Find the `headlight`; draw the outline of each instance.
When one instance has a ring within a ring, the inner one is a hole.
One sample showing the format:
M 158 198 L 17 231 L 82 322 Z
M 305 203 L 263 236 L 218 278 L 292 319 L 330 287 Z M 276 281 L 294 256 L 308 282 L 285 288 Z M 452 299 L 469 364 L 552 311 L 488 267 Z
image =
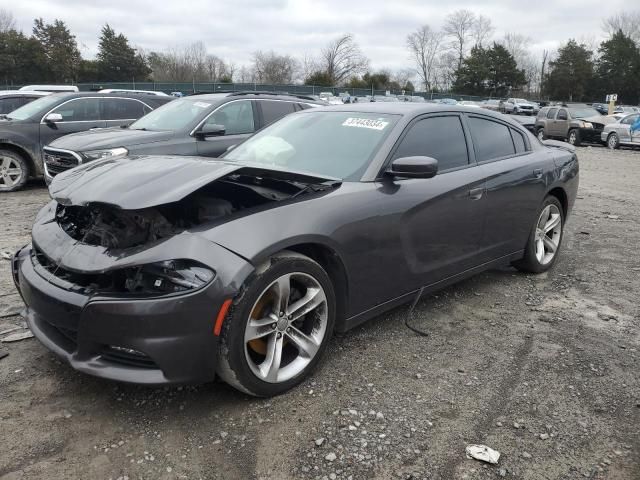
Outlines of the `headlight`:
M 583 122 L 583 127 L 586 128 L 593 128 L 593 124 L 589 122 Z
M 97 150 L 81 152 L 81 154 L 85 160 L 90 161 L 102 159 L 107 158 L 115 159 L 124 157 L 128 154 L 128 150 L 122 146 L 117 148 Z
M 215 276 L 215 272 L 199 263 L 187 260 L 170 260 L 126 269 L 126 278 L 124 282 L 124 288 L 127 293 L 147 295 L 177 293 L 200 288 L 212 281 Z

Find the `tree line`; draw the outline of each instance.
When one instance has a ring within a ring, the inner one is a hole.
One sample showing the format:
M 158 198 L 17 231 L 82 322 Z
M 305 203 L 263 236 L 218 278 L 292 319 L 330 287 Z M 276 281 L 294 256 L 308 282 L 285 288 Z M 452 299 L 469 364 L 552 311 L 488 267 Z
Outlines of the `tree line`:
M 282 84 L 303 83 L 311 85 L 435 92 L 454 92 L 460 94 L 501 97 L 514 95 L 575 101 L 602 100 L 606 93 L 617 93 L 621 102 L 636 104 L 640 101 L 640 11 L 622 12 L 604 20 L 603 28 L 607 38 L 599 44 L 588 37 L 568 40 L 555 51 L 546 50 L 535 56 L 529 47 L 533 40 L 519 33 L 507 33 L 501 38 L 495 38 L 495 30 L 489 18 L 465 9 L 449 13 L 440 29 L 425 24 L 406 36 L 407 67 L 396 71 L 385 69 L 371 71 L 369 60 L 352 34 L 346 33 L 330 41 L 314 55 L 301 58 L 272 51 L 255 51 L 249 63 L 239 66 L 210 53 L 203 42 L 157 51 L 148 51 L 132 45 L 127 37 L 106 24 L 101 28 L 97 56 L 93 59 L 82 58 L 75 37 L 63 20 L 56 19 L 50 24 L 39 18 L 34 20 L 31 36 L 18 31 L 11 13 L 0 9 L 0 81 L 8 85 L 41 82 L 61 83 L 154 81 L 163 82 L 225 82 Z

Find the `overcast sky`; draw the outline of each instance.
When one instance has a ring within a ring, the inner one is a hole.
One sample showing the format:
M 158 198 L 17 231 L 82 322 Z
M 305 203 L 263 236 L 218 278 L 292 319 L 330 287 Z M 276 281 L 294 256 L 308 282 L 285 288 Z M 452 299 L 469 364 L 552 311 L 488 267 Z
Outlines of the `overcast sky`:
M 496 29 L 495 38 L 499 39 L 507 32 L 517 32 L 531 37 L 531 48 L 536 54 L 545 49 L 553 50 L 568 38 L 601 40 L 602 36 L 601 22 L 603 13 L 613 14 L 632 6 L 633 2 L 618 0 L 525 0 L 442 1 L 396 0 L 199 0 L 176 1 L 158 0 L 111 0 L 104 2 L 93 0 L 0 0 L 0 7 L 12 12 L 20 29 L 30 34 L 34 17 L 42 17 L 49 22 L 56 18 L 64 20 L 76 36 L 82 55 L 89 59 L 95 55 L 101 26 L 107 21 L 116 31 L 125 33 L 132 44 L 148 50 L 158 50 L 202 40 L 209 52 L 240 65 L 250 62 L 252 51 L 271 50 L 296 56 L 314 55 L 329 41 L 342 33 L 351 32 L 369 59 L 373 69 L 388 68 L 393 70 L 411 66 L 405 46 L 406 35 L 424 23 L 438 29 L 447 14 L 461 7 L 489 17 Z

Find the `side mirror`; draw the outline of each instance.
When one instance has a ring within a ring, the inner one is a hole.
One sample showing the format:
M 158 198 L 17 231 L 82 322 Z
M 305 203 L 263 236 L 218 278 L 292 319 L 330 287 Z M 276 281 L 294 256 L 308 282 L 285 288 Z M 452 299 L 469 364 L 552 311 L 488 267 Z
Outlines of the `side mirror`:
M 204 124 L 195 134 L 197 138 L 202 139 L 209 137 L 216 136 L 222 136 L 226 133 L 226 129 L 224 125 L 214 124 Z
M 386 173 L 395 177 L 422 178 L 432 178 L 437 174 L 438 168 L 438 161 L 434 158 L 423 156 L 413 156 L 411 157 L 403 157 L 395 159 L 391 164 Z
M 45 122 L 50 123 L 54 123 L 63 121 L 63 118 L 61 114 L 57 113 L 49 113 L 45 118 Z

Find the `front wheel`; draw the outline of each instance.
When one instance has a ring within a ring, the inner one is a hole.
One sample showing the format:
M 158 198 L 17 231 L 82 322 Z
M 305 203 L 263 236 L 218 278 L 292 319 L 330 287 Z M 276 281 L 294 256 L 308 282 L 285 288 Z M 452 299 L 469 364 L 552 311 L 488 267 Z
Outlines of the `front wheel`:
M 608 136 L 607 141 L 607 147 L 610 149 L 615 149 L 619 148 L 620 144 L 619 138 L 617 134 L 616 133 L 612 133 Z
M 18 190 L 23 187 L 27 180 L 29 175 L 29 168 L 27 163 L 23 157 L 9 150 L 0 150 L 0 192 L 10 192 Z
M 544 128 L 539 128 L 537 131 L 537 137 L 540 141 L 544 141 L 547 138 L 545 133 Z
M 541 273 L 546 271 L 552 267 L 556 260 L 563 236 L 564 218 L 563 208 L 558 199 L 553 196 L 547 196 L 544 201 L 539 212 L 536 222 L 533 226 L 525 249 L 524 257 L 520 260 L 514 263 L 515 267 L 522 271 L 534 273 Z
M 310 258 L 295 252 L 285 251 L 275 255 L 248 280 L 235 300 L 222 326 L 218 356 L 218 374 L 226 382 L 237 389 L 254 396 L 268 397 L 285 392 L 306 378 L 319 362 L 332 334 L 335 321 L 336 305 L 333 286 L 325 270 Z
M 568 143 L 574 146 L 580 146 L 581 142 L 580 134 L 578 130 L 577 129 L 573 129 L 569 131 L 568 138 Z

